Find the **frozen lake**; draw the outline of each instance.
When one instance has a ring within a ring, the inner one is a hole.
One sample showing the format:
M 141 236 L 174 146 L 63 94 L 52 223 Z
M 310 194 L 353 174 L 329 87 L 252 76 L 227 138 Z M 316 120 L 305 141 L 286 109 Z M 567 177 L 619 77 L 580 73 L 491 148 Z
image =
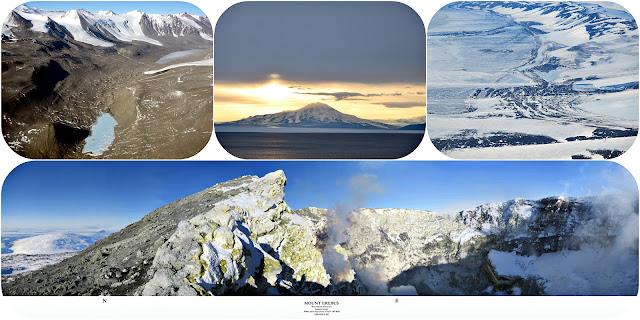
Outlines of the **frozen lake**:
M 85 145 L 83 149 L 83 153 L 88 153 L 94 156 L 102 155 L 108 148 L 115 138 L 114 128 L 117 122 L 109 113 L 101 113 L 95 124 L 91 128 L 91 134 L 85 141 Z

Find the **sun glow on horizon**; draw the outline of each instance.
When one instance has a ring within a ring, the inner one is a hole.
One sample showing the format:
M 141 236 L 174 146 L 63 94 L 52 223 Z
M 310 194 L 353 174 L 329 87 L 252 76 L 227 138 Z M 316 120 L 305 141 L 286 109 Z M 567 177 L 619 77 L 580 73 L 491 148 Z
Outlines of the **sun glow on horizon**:
M 294 97 L 296 91 L 286 86 L 282 85 L 275 81 L 273 81 L 268 84 L 252 90 L 248 90 L 247 94 L 268 100 L 280 100 Z
M 317 102 L 323 102 L 341 112 L 366 119 L 405 119 L 426 116 L 425 85 L 394 84 L 330 83 L 292 83 L 285 81 L 277 74 L 272 74 L 267 82 L 248 84 L 215 84 L 214 91 L 215 106 L 214 115 L 216 123 L 239 120 L 250 116 L 274 113 L 299 109 L 310 103 Z

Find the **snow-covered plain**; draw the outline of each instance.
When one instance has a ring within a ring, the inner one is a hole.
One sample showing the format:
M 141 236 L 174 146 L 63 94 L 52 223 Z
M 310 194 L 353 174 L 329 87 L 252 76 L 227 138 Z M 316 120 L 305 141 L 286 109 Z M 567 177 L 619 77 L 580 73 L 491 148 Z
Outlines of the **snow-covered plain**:
M 500 146 L 480 143 L 473 146 L 454 145 L 440 150 L 450 157 L 462 159 L 570 159 L 573 154 L 589 154 L 589 149 L 627 150 L 633 141 L 629 135 L 638 130 L 638 33 L 636 23 L 627 12 L 594 3 L 588 4 L 569 2 L 456 2 L 446 6 L 436 13 L 428 28 L 428 132 L 431 139 L 448 140 L 463 136 L 481 140 L 499 134 L 521 134 L 543 136 L 558 140 L 550 145 L 537 144 Z M 623 138 L 616 138 L 615 134 L 605 137 L 595 137 L 595 131 L 602 128 L 627 131 Z M 589 140 L 573 141 L 576 136 L 589 137 Z
M 577 155 L 589 156 L 593 159 L 600 160 L 605 159 L 600 155 L 594 154 L 588 150 L 627 150 L 634 142 L 637 137 L 623 137 L 621 138 L 614 138 L 584 141 L 575 141 L 562 143 L 498 147 L 476 148 L 457 149 L 444 153 L 450 157 L 456 159 L 527 159 L 570 160 L 572 156 Z
M 48 265 L 57 263 L 67 258 L 74 256 L 78 252 L 63 252 L 65 253 L 49 254 L 37 254 L 33 255 L 21 254 L 2 254 L 2 276 L 21 274 L 19 273 L 34 271 Z

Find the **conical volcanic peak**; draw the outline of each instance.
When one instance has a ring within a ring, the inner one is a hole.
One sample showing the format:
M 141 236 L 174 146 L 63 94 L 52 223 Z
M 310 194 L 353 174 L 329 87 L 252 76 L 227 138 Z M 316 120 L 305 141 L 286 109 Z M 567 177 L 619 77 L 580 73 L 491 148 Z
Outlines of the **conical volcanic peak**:
M 324 128 L 359 129 L 385 129 L 394 128 L 393 126 L 379 122 L 360 118 L 349 114 L 343 113 L 328 105 L 320 102 L 308 104 L 298 110 L 284 111 L 274 114 L 258 115 L 235 121 L 219 124 L 221 125 L 250 126 L 279 127 Z
M 329 111 L 340 112 L 326 104 L 318 102 L 314 102 L 314 103 L 307 104 L 307 105 L 297 111 L 310 110 L 324 110 Z

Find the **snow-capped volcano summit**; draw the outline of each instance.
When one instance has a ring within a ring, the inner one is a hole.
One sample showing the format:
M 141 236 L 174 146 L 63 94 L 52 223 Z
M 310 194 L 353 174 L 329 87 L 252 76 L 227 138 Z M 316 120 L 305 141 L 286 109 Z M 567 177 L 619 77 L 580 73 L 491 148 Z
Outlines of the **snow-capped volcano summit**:
M 93 13 L 80 9 L 74 9 L 66 12 L 62 11 L 48 11 L 21 5 L 12 11 L 32 24 L 29 28 L 19 27 L 12 19 L 13 14 L 3 24 L 2 37 L 12 37 L 14 28 L 26 29 L 30 31 L 48 33 L 63 38 L 67 36 L 77 41 L 97 46 L 112 46 L 120 42 L 141 41 L 161 46 L 165 37 L 171 37 L 176 38 L 188 36 L 195 36 L 212 41 L 212 27 L 207 17 L 202 17 L 190 14 L 150 14 L 137 10 L 123 14 L 117 14 L 112 11 L 101 11 Z M 61 33 L 61 29 L 67 31 Z
M 221 125 L 250 126 L 279 127 L 301 127 L 324 128 L 372 129 L 383 129 L 394 128 L 393 126 L 379 122 L 360 118 L 355 116 L 343 113 L 323 103 L 315 102 L 317 103 L 311 103 L 297 110 L 279 112 L 274 114 L 258 115 L 231 122 L 222 123 Z

